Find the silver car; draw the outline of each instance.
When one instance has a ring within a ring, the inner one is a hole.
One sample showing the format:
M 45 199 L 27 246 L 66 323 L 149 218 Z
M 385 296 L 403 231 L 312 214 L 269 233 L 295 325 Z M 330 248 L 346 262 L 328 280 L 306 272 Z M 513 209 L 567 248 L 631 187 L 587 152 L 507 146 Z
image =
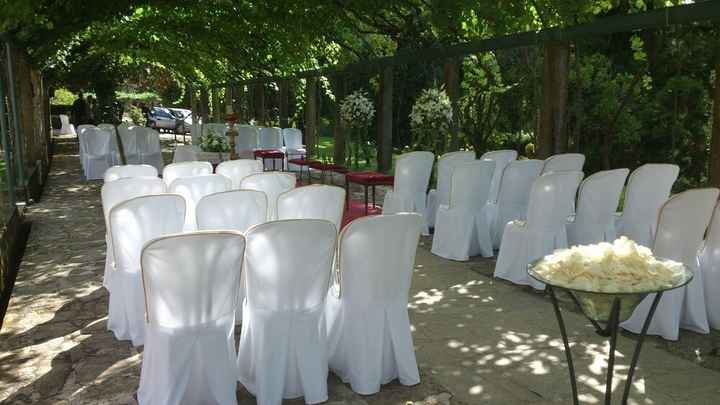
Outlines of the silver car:
M 153 107 L 150 111 L 148 119 L 147 126 L 159 131 L 166 130 L 166 131 L 179 132 L 178 130 L 183 130 L 183 120 L 180 119 L 167 108 L 161 107 Z
M 191 132 L 193 122 L 192 111 L 188 109 L 178 108 L 168 108 L 168 110 L 174 114 L 178 119 L 182 121 L 182 128 L 178 128 L 180 129 L 176 132 L 186 134 Z

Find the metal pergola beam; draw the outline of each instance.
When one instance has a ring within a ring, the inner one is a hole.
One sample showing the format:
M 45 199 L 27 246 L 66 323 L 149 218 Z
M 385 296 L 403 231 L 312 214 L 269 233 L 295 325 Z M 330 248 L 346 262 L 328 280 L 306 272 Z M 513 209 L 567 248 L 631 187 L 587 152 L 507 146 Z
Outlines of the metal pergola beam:
M 501 49 L 535 46 L 550 41 L 571 41 L 579 39 L 616 33 L 660 28 L 673 25 L 720 20 L 720 0 L 708 0 L 700 3 L 681 5 L 643 12 L 598 18 L 592 22 L 564 28 L 552 28 L 536 31 L 529 31 L 473 41 L 442 47 L 401 50 L 394 55 L 338 66 L 303 71 L 287 76 L 265 76 L 246 80 L 234 81 L 213 85 L 218 87 L 269 82 L 275 82 L 292 78 L 304 78 L 322 76 L 377 73 L 389 66 L 404 65 L 432 60 L 439 60 Z

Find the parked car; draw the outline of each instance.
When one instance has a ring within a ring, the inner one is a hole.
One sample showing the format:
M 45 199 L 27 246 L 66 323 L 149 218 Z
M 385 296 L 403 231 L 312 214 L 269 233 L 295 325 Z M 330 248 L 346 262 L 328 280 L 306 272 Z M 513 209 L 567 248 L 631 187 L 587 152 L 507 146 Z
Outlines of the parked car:
M 181 133 L 186 134 L 191 132 L 193 122 L 192 111 L 188 109 L 178 108 L 168 108 L 178 119 L 182 120 L 182 128 L 176 133 Z
M 176 116 L 170 109 L 163 107 L 153 107 L 150 111 L 147 123 L 148 127 L 161 131 L 172 131 L 178 133 L 184 133 L 185 129 L 184 121 Z

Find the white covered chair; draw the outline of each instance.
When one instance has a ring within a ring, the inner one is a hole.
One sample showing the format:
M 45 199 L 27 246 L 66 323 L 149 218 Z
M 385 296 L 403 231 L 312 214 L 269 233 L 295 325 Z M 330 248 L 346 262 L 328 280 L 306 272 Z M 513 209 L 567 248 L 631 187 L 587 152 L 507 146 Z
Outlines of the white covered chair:
M 531 191 L 526 221 L 513 221 L 507 224 L 503 236 L 493 276 L 510 281 L 516 284 L 529 285 L 536 289 L 544 289 L 544 284 L 530 278 L 527 272 L 527 265 L 558 249 L 567 248 L 566 230 L 565 226 L 567 218 L 571 213 L 577 190 L 583 176 L 583 172 L 555 172 L 538 177 L 533 184 Z
M 593 244 L 604 241 L 612 242 L 616 239 L 615 220 L 615 214 L 624 185 L 629 172 L 628 168 L 611 170 L 598 172 L 586 178 L 580 185 L 576 214 L 566 224 L 569 246 Z
M 241 126 L 236 126 L 239 135 L 236 138 L 235 147 L 238 157 L 242 159 L 254 159 L 253 151 L 258 148 L 258 144 L 259 132 L 258 127 L 246 125 Z
M 429 235 L 427 222 L 424 216 L 426 212 L 426 202 L 428 185 L 432 170 L 434 161 L 434 153 L 425 151 L 417 151 L 403 154 L 397 159 L 394 174 L 394 184 L 392 190 L 386 191 L 383 207 L 383 214 L 390 214 L 404 212 L 415 212 L 423 215 L 423 220 L 425 224 L 423 228 L 423 235 Z
M 708 311 L 706 305 L 704 291 L 704 274 L 699 268 L 697 256 L 719 195 L 718 188 L 688 190 L 670 198 L 662 207 L 659 214 L 657 230 L 653 247 L 654 256 L 682 262 L 694 275 L 693 280 L 687 285 L 677 289 L 665 292 L 659 302 L 656 311 L 647 331 L 648 335 L 658 335 L 668 340 L 678 340 L 680 327 L 699 333 L 709 334 Z M 621 324 L 623 328 L 634 333 L 640 333 L 655 295 L 651 293 L 639 304 L 629 319 Z
M 493 247 L 490 230 L 485 211 L 495 169 L 495 162 L 491 160 L 479 160 L 457 166 L 453 169 L 449 201 L 447 205 L 440 205 L 437 212 L 437 218 L 431 252 L 446 259 L 465 261 L 470 257 L 480 254 L 484 257 L 493 257 Z
M 250 175 L 241 180 L 240 188 L 245 189 L 261 191 L 266 194 L 268 201 L 268 219 L 272 221 L 277 219 L 277 202 L 279 195 L 296 187 L 296 179 L 294 175 L 288 173 L 274 172 L 265 172 Z
M 175 179 L 203 175 L 208 175 L 213 173 L 213 168 L 211 163 L 204 161 L 194 161 L 188 162 L 173 163 L 165 166 L 162 172 L 163 174 L 163 180 L 168 187 Z
M 101 198 L 106 228 L 106 257 L 103 281 L 103 284 L 109 292 L 112 292 L 112 271 L 114 268 L 114 260 L 111 236 L 109 230 L 109 214 L 111 209 L 116 205 L 122 202 L 136 197 L 163 193 L 167 190 L 162 180 L 156 177 L 135 177 L 120 179 L 105 183 L 101 189 Z
M 111 135 L 110 147 L 111 155 L 111 161 L 113 165 L 121 165 L 122 161 L 118 144 L 117 137 L 117 131 L 115 125 L 107 123 L 102 123 L 97 125 L 97 127 L 110 133 Z
M 429 227 L 435 227 L 436 214 L 439 206 L 448 204 L 450 190 L 451 176 L 453 168 L 458 165 L 475 160 L 475 151 L 456 151 L 444 154 L 439 157 L 437 164 L 437 174 L 436 189 L 430 189 L 427 195 L 426 212 L 425 216 Z
M 653 242 L 660 208 L 668 199 L 673 185 L 679 175 L 679 166 L 671 164 L 646 164 L 635 169 L 629 177 L 624 200 L 623 212 L 616 221 L 617 236 L 625 236 L 641 245 L 651 247 Z
M 483 154 L 480 158 L 482 160 L 491 160 L 495 162 L 495 166 L 488 200 L 492 203 L 496 203 L 498 195 L 500 184 L 503 172 L 506 166 L 511 162 L 517 160 L 517 151 L 513 150 L 497 150 L 495 151 L 490 151 Z
M 283 150 L 283 140 L 282 129 L 277 127 L 259 127 L 258 140 L 257 149 L 272 149 Z M 279 159 L 265 159 L 265 170 L 273 170 L 274 167 L 283 167 L 284 162 Z
M 305 146 L 303 143 L 303 134 L 298 128 L 282 128 L 282 134 L 284 146 L 283 150 L 286 155 L 286 159 L 302 158 L 306 156 L 307 151 Z M 293 164 L 287 164 L 288 171 L 300 171 L 300 166 Z
M 149 165 L 142 164 L 140 165 L 118 165 L 110 167 L 104 174 L 104 182 L 109 182 L 124 178 L 147 177 L 158 177 L 158 172 L 156 168 Z
M 68 116 L 60 113 L 59 117 L 61 124 L 61 129 L 57 130 L 56 134 L 61 135 L 76 135 L 76 131 L 74 127 L 70 122 Z
M 709 325 L 713 329 L 720 330 L 720 203 L 716 206 L 708 232 L 699 256 L 700 268 L 705 282 L 704 289 Z
M 141 196 L 125 201 L 113 207 L 109 215 L 109 222 L 116 267 L 112 271 L 113 288 L 110 295 L 107 327 L 118 340 L 131 340 L 134 347 L 143 345 L 145 336 L 145 311 L 140 269 L 140 256 L 143 245 L 154 238 L 182 231 L 185 214 L 185 201 L 180 195 L 165 194 Z
M 211 404 L 216 405 L 236 405 L 237 371 L 235 363 L 234 315 L 236 310 L 237 295 L 245 244 L 244 236 L 236 232 L 216 231 L 169 236 L 157 239 L 149 243 L 142 251 L 142 275 L 145 292 L 147 313 L 146 336 L 138 394 L 139 405 Z
M 225 161 L 220 163 L 215 170 L 215 173 L 220 174 L 231 180 L 232 185 L 232 189 L 239 189 L 242 179 L 252 174 L 263 172 L 262 161 L 251 159 L 239 159 L 235 160 Z
M 197 230 L 234 230 L 244 234 L 252 226 L 266 222 L 268 214 L 266 193 L 254 190 L 232 190 L 207 195 L 200 199 L 196 206 Z
M 540 160 L 522 160 L 510 162 L 505 168 L 501 177 L 497 200 L 494 204 L 489 202 L 487 209 L 488 221 L 491 227 L 494 249 L 499 247 L 507 223 L 514 220 L 524 220 L 526 216 L 532 185 L 541 173 L 544 162 Z
M 420 383 L 407 307 L 416 252 L 423 220 L 419 214 L 406 214 L 371 216 L 358 219 L 349 224 L 340 235 L 339 248 L 339 285 L 333 287 L 328 294 L 326 309 L 330 367 L 343 381 L 350 384 L 353 391 L 363 395 L 369 395 L 379 392 L 380 386 L 397 378 L 402 385 L 414 385 Z
M 328 221 L 304 219 L 271 222 L 252 227 L 246 235 L 247 245 L 244 267 L 246 274 L 247 295 L 243 307 L 243 322 L 238 355 L 239 380 L 257 399 L 258 405 L 277 405 L 285 398 L 297 398 L 303 396 L 307 404 L 321 403 L 328 399 L 327 385 L 328 367 L 327 339 L 324 318 L 325 299 L 328 291 L 336 240 L 336 227 Z
M 338 231 L 341 229 L 343 213 L 345 202 L 345 189 L 334 186 L 316 184 L 290 190 L 279 195 L 277 202 L 277 220 L 292 219 L 323 219 L 333 223 Z
M 164 164 L 162 155 L 162 151 L 160 143 L 160 137 L 158 132 L 152 129 L 138 127 L 137 133 L 139 146 L 138 150 L 140 157 L 140 161 L 145 164 L 148 164 L 154 167 L 159 171 L 162 171 Z
M 173 153 L 173 163 L 188 162 L 196 161 L 199 159 L 197 158 L 198 148 L 193 145 L 177 145 Z
M 85 129 L 79 136 L 81 144 L 84 144 L 84 153 L 81 154 L 81 160 L 86 180 L 102 179 L 106 170 L 111 166 L 112 160 L 110 148 L 111 134 L 106 131 L 94 127 Z
M 141 164 L 137 132 L 143 129 L 142 128 L 133 126 L 123 125 L 119 125 L 117 128 L 122 146 L 122 148 L 125 158 L 125 164 Z
M 545 174 L 553 172 L 578 171 L 582 171 L 585 161 L 585 155 L 578 153 L 565 153 L 551 156 L 546 159 L 543 167 L 542 174 Z
M 170 193 L 178 193 L 186 199 L 186 217 L 184 231 L 193 231 L 197 229 L 196 214 L 196 204 L 204 197 L 211 194 L 227 191 L 231 189 L 231 184 L 230 180 L 223 176 L 214 174 L 206 175 L 188 177 L 184 177 L 176 179 L 171 183 L 168 189 Z

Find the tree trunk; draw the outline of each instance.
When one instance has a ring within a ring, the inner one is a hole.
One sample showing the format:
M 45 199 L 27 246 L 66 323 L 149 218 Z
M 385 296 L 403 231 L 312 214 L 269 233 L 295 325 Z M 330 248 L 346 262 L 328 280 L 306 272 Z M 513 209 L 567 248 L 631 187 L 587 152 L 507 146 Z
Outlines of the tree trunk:
M 282 80 L 278 83 L 279 87 L 279 100 L 278 104 L 279 108 L 279 124 L 281 128 L 288 128 L 288 112 L 289 80 Z
M 308 155 L 315 155 L 315 146 L 317 142 L 317 77 L 310 77 L 306 79 L 305 96 L 305 106 L 304 110 L 305 118 L 304 139 Z
M 260 125 L 264 125 L 266 120 L 265 108 L 264 87 L 264 83 L 260 83 L 255 86 L 254 92 L 255 100 L 255 118 L 259 123 Z
M 445 61 L 443 70 L 445 87 L 449 98 L 451 102 L 453 111 L 453 119 L 450 128 L 450 141 L 448 145 L 445 138 L 440 141 L 441 149 L 436 154 L 441 154 L 446 151 L 455 151 L 459 149 L 459 113 L 460 83 L 460 65 L 457 58 L 452 58 Z M 445 136 L 443 133 L 436 136 Z
M 566 113 L 567 107 L 568 83 L 568 66 L 569 46 L 567 42 L 546 42 L 544 49 L 543 74 L 543 98 L 540 122 L 540 129 L 537 144 L 537 156 L 543 159 L 555 153 L 564 153 L 567 149 Z
M 717 60 L 715 67 L 715 84 L 713 94 L 713 111 L 712 132 L 710 154 L 710 171 L 709 175 L 711 186 L 720 187 L 720 60 Z
M 229 110 L 235 112 L 234 110 L 233 99 L 233 88 L 231 87 L 225 87 L 224 100 L 224 107 L 222 111 L 221 112 L 221 117 L 225 117 L 224 116 L 228 111 L 229 106 Z
M 340 103 L 343 99 L 345 95 L 345 78 L 341 76 L 335 76 L 333 79 L 335 91 L 334 122 L 333 131 L 334 141 L 334 162 L 337 164 L 344 164 L 346 157 L 345 151 L 346 145 L 346 138 L 340 115 Z
M 203 124 L 208 123 L 209 121 L 209 105 L 210 103 L 208 89 L 204 86 L 200 91 L 200 112 Z
M 216 87 L 212 89 L 212 116 L 214 122 L 222 122 L 221 101 L 220 92 L 220 88 Z
M 390 170 L 392 166 L 392 144 L 393 122 L 393 83 L 394 75 L 392 67 L 386 67 L 383 71 L 381 77 L 380 86 L 379 109 L 378 131 L 377 150 L 378 154 L 377 158 L 378 170 L 382 172 L 386 172 Z

